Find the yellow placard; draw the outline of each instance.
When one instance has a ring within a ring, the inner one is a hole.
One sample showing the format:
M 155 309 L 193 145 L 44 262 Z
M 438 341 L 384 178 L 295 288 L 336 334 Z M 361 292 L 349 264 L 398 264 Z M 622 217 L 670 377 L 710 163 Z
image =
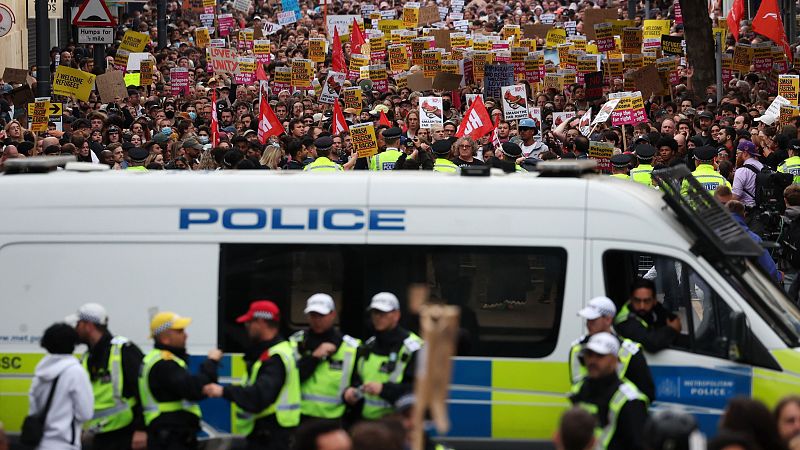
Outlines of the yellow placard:
M 733 69 L 739 71 L 744 72 L 748 72 L 752 63 L 753 55 L 753 49 L 750 45 L 737 43 L 734 50 L 733 61 Z
M 520 25 L 513 25 L 509 24 L 502 27 L 501 32 L 501 38 L 506 40 L 513 38 L 516 43 L 520 39 L 521 35 L 521 29 Z
M 94 85 L 95 75 L 80 70 L 67 67 L 63 65 L 59 65 L 56 70 L 53 85 L 53 92 L 55 95 L 72 96 L 83 101 L 88 101 L 89 97 Z
M 292 84 L 292 67 L 276 67 L 274 77 L 274 83 L 279 84 L 283 86 L 288 86 Z
M 149 86 L 153 84 L 154 61 L 149 59 L 141 61 L 140 68 L 140 80 L 138 81 L 141 83 L 136 85 Z M 126 83 L 126 86 L 130 85 Z
M 574 36 L 570 38 L 569 37 L 569 41 L 575 50 L 587 51 L 587 46 L 588 42 L 585 36 Z
M 399 30 L 403 28 L 403 20 L 378 20 L 378 29 L 385 34 L 390 34 L 392 30 Z
M 374 156 L 378 151 L 378 144 L 373 123 L 368 123 L 351 126 L 350 131 L 353 148 L 358 152 L 358 158 Z
M 427 37 L 418 38 L 412 39 L 411 43 L 412 57 L 412 64 L 422 64 L 423 58 L 423 52 L 430 48 L 431 38 Z
M 126 86 L 140 86 L 144 85 L 141 80 L 142 80 L 141 73 L 137 73 L 129 73 L 124 75 L 124 82 Z M 152 79 L 150 83 L 152 85 Z
M 457 60 L 453 60 L 447 59 L 449 60 L 442 60 L 442 72 L 447 73 L 456 74 L 460 74 L 459 61 Z
M 328 44 L 324 38 L 310 38 L 308 42 L 308 58 L 312 61 L 316 63 L 320 63 L 325 61 L 327 50 L 326 45 Z
M 670 30 L 671 22 L 670 20 L 663 20 L 649 19 L 644 21 L 643 26 L 643 39 L 657 39 L 660 41 L 662 35 L 669 35 Z
M 418 7 L 404 7 L 402 17 L 403 26 L 407 28 L 414 28 L 418 25 L 420 8 Z
M 314 76 L 314 71 L 312 61 L 308 59 L 293 59 L 291 66 L 291 85 L 298 88 L 311 88 L 311 81 Z
M 410 60 L 407 47 L 402 44 L 393 44 L 388 47 L 388 55 L 390 70 L 397 72 L 407 70 L 410 68 Z
M 117 50 L 115 57 L 114 64 L 121 67 L 127 66 L 128 57 L 130 53 L 142 52 L 146 46 L 150 41 L 149 34 L 137 32 L 129 29 L 124 35 L 122 40 Z
M 347 87 L 342 90 L 342 95 L 345 109 L 351 108 L 356 110 L 359 115 L 361 111 L 363 103 L 363 93 L 360 87 L 357 86 L 353 87 Z
M 628 27 L 623 29 L 622 38 L 622 53 L 633 54 L 637 54 L 641 53 L 642 42 L 643 38 L 643 30 L 639 28 Z
M 798 95 L 800 92 L 800 77 L 797 75 L 779 75 L 778 80 L 778 95 L 782 96 L 791 102 L 792 106 L 798 106 Z
M 467 47 L 467 43 L 466 34 L 459 32 L 455 33 L 451 33 L 450 36 L 451 48 L 463 48 Z
M 548 31 L 546 38 L 546 46 L 551 48 L 555 48 L 559 45 L 566 43 L 566 30 L 561 28 L 553 28 Z
M 484 73 L 485 65 L 491 63 L 491 53 L 487 51 L 474 51 L 472 57 L 473 55 L 473 75 L 475 79 L 482 80 L 484 77 Z
M 40 101 L 42 102 L 28 103 L 28 109 L 29 127 L 32 132 L 40 132 L 47 131 L 47 126 L 49 119 L 48 111 L 50 107 L 50 103 L 47 101 Z
M 563 74 L 546 74 L 544 79 L 543 84 L 544 89 L 555 89 L 560 92 L 564 90 L 564 78 Z
M 357 54 L 353 53 L 351 56 L 349 68 L 351 72 L 359 72 L 361 68 L 369 65 L 369 57 L 365 55 Z
M 423 71 L 426 78 L 434 78 L 437 71 L 441 70 L 442 53 L 437 50 L 427 50 L 423 52 Z
M 207 27 L 199 27 L 195 29 L 195 45 L 199 48 L 205 48 L 209 45 L 210 41 L 210 36 L 209 31 Z

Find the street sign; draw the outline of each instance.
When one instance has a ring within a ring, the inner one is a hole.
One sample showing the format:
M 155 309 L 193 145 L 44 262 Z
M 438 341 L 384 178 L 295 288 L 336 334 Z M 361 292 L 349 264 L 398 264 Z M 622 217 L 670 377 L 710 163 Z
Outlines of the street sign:
M 96 27 L 112 27 L 117 24 L 110 12 L 104 0 L 85 0 L 79 9 L 73 21 L 73 25 L 79 26 Z
M 62 0 L 47 0 L 48 4 L 48 19 L 63 19 L 64 15 L 64 11 L 63 7 L 65 2 Z M 28 0 L 27 5 L 28 14 L 27 15 L 29 19 L 35 19 L 35 0 Z
M 114 44 L 113 35 L 113 28 L 109 27 L 80 27 L 78 30 L 78 43 L 83 44 Z
M 0 37 L 7 35 L 11 30 L 15 22 L 15 16 L 13 12 L 9 7 L 4 4 L 0 4 Z

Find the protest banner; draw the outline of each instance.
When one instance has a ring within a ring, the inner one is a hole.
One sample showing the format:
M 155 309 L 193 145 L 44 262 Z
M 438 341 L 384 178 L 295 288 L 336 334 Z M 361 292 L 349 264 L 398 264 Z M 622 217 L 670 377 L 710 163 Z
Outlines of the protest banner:
M 324 62 L 326 57 L 327 51 L 327 41 L 323 38 L 310 38 L 308 41 L 308 58 L 312 61 L 316 63 Z
M 379 92 L 384 93 L 388 91 L 388 76 L 385 64 L 376 64 L 369 66 L 369 78 L 373 83 L 373 89 Z
M 345 109 L 351 108 L 355 110 L 358 115 L 361 112 L 363 107 L 363 93 L 360 87 L 356 86 L 354 87 L 348 87 L 343 89 L 342 93 L 344 104 Z
M 426 78 L 434 78 L 436 73 L 441 70 L 442 53 L 444 53 L 439 49 L 431 49 L 423 51 L 423 72 Z
M 798 106 L 798 94 L 800 94 L 800 76 L 796 75 L 791 75 L 781 74 L 778 78 L 778 87 L 777 91 L 778 95 L 788 100 L 791 105 Z
M 596 35 L 595 44 L 597 45 L 598 51 L 603 52 L 614 50 L 615 44 L 612 25 L 608 21 L 594 25 L 595 37 Z
M 326 104 L 334 104 L 340 96 L 346 76 L 346 73 L 329 71 L 326 79 L 322 87 L 322 90 L 319 97 L 319 102 Z
M 613 155 L 614 145 L 608 142 L 590 141 L 590 145 L 588 155 L 589 158 L 597 161 L 597 169 L 604 173 L 611 173 L 611 164 L 610 160 Z
M 643 39 L 656 39 L 660 42 L 662 35 L 669 35 L 671 25 L 671 21 L 667 19 L 666 20 L 656 19 L 649 19 L 643 21 Z
M 629 92 L 618 92 L 614 93 L 609 93 L 609 99 L 617 99 L 618 103 L 611 114 L 612 124 L 613 126 L 617 126 L 631 124 L 633 123 L 632 108 L 632 94 Z
M 419 97 L 419 106 L 420 128 L 425 128 L 430 129 L 434 125 L 443 125 L 443 105 L 441 97 Z
M 301 89 L 311 89 L 311 81 L 315 75 L 312 61 L 308 59 L 296 58 L 292 60 L 291 69 L 291 85 L 296 88 Z
M 210 40 L 210 35 L 208 27 L 197 27 L 195 30 L 195 43 L 197 47 L 203 49 L 209 46 Z
M 388 55 L 390 70 L 394 72 L 404 71 L 410 69 L 410 59 L 407 46 L 402 44 L 393 44 L 388 46 Z
M 357 152 L 358 158 L 370 157 L 376 155 L 378 152 L 378 144 L 373 123 L 366 123 L 350 126 L 350 133 L 353 147 Z
M 502 97 L 502 105 L 503 115 L 505 120 L 516 120 L 523 119 L 528 117 L 527 93 L 526 92 L 525 85 L 513 85 L 511 86 L 505 86 L 501 87 Z
M 99 93 L 101 101 L 107 103 L 112 103 L 120 101 L 128 97 L 127 88 L 122 71 L 110 70 L 96 77 L 95 84 Z
M 484 95 L 488 98 L 500 98 L 501 94 L 501 87 L 515 84 L 514 83 L 514 67 L 510 64 L 487 64 L 484 69 L 484 81 L 483 85 L 484 89 Z
M 682 36 L 661 35 L 661 45 L 662 51 L 664 55 L 670 55 L 683 56 L 684 52 L 684 46 L 683 41 L 684 41 Z
M 209 50 L 212 68 L 214 73 L 225 73 L 232 74 L 236 71 L 237 67 L 236 53 L 232 49 L 226 48 L 213 48 L 212 46 Z
M 114 64 L 121 69 L 125 69 L 127 66 L 128 57 L 130 53 L 138 52 L 142 52 L 150 41 L 148 33 L 141 33 L 131 30 L 126 31 L 120 44 L 116 52 L 114 60 Z
M 361 15 L 334 15 L 330 14 L 326 16 L 326 27 L 328 31 L 328 36 L 334 36 L 334 27 L 338 30 L 340 37 L 342 37 L 350 34 L 350 28 L 355 20 L 363 29 L 363 19 Z
M 140 86 L 149 86 L 153 84 L 154 80 L 154 71 L 155 61 L 149 59 L 141 61 L 140 66 Z
M 176 97 L 181 96 L 188 95 L 189 91 L 189 75 L 188 68 L 180 67 L 175 67 L 170 69 L 170 80 L 171 94 Z
M 247 85 L 255 82 L 256 61 L 254 57 L 249 57 L 239 56 L 237 59 L 237 68 L 234 74 L 234 80 L 236 84 L 240 84 Z
M 91 92 L 93 87 L 96 76 L 92 74 L 76 69 L 70 68 L 60 64 L 56 69 L 53 84 L 53 92 L 55 95 L 72 96 L 83 101 L 88 101 Z

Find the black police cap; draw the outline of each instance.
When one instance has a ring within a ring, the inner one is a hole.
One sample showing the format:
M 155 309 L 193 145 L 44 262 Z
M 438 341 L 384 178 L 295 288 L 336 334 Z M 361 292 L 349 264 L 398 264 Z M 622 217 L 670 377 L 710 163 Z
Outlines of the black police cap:
M 610 161 L 613 166 L 617 168 L 624 168 L 628 167 L 632 160 L 631 154 L 618 154 L 611 157 Z
M 718 150 L 711 146 L 702 146 L 694 149 L 694 156 L 697 160 L 702 161 L 710 161 L 714 159 L 718 154 Z
M 649 144 L 640 144 L 635 147 L 635 153 L 638 159 L 647 161 L 653 158 L 656 152 L 654 147 Z
M 511 142 L 507 142 L 502 144 L 502 152 L 507 156 L 516 158 L 522 156 L 522 151 L 519 145 Z
M 397 127 L 390 127 L 392 128 L 383 129 L 382 134 L 385 139 L 395 139 L 399 138 L 402 134 L 401 128 Z
M 332 147 L 333 146 L 333 142 L 332 138 L 328 136 L 324 136 L 319 138 L 314 141 L 314 146 L 315 146 L 317 150 L 326 150 Z
M 434 142 L 432 146 L 432 150 L 435 154 L 440 155 L 445 155 L 451 152 L 452 145 L 449 140 L 439 140 Z
M 792 150 L 798 154 L 800 154 L 800 139 L 793 139 L 789 141 L 788 148 Z
M 139 147 L 135 147 L 128 150 L 128 155 L 132 161 L 143 161 L 149 156 L 149 152 L 143 148 Z

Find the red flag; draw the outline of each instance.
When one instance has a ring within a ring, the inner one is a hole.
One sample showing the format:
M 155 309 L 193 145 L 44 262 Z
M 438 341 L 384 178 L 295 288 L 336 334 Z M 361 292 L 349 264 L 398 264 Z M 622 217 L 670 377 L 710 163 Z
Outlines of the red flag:
M 340 134 L 343 132 L 350 132 L 347 124 L 339 102 L 335 102 L 333 108 L 333 119 L 331 127 L 331 134 L 335 136 Z
M 378 123 L 382 125 L 387 125 L 385 126 L 391 127 L 392 125 L 388 118 L 383 111 L 379 111 L 380 115 Z
M 338 28 L 334 27 L 333 45 L 332 54 L 332 71 L 342 73 L 347 73 L 347 70 L 344 56 L 341 44 L 341 40 L 338 32 Z
M 276 115 L 269 105 L 266 98 L 261 99 L 260 106 L 258 129 L 258 138 L 262 145 L 265 144 L 268 138 L 273 135 L 278 136 L 284 133 L 285 129 Z
M 456 110 L 460 110 L 461 108 L 461 94 L 459 90 L 453 90 L 451 93 L 451 99 L 452 107 L 456 109 Z
M 793 59 L 791 49 L 788 43 L 780 13 L 780 11 L 777 0 L 762 0 L 761 4 L 752 22 L 753 31 L 767 37 L 777 44 L 783 47 L 786 54 L 790 61 Z
M 263 80 L 265 81 L 269 78 L 264 70 L 263 64 L 259 63 L 257 64 L 256 75 L 256 79 L 259 80 Z
M 211 126 L 212 146 L 217 147 L 219 143 L 219 126 L 217 116 L 217 103 L 216 90 L 212 88 L 212 101 L 211 122 Z
M 353 19 L 353 27 L 351 39 L 351 45 L 352 53 L 361 53 L 361 47 L 366 41 L 358 24 L 356 20 L 357 19 Z
M 460 126 L 454 137 L 460 138 L 466 135 L 476 140 L 488 133 L 494 128 L 491 121 L 491 118 L 482 100 L 478 96 L 465 114 Z
M 730 10 L 726 20 L 730 31 L 736 41 L 738 41 L 739 35 L 739 31 L 740 23 L 745 13 L 745 9 L 744 0 L 734 0 L 733 4 Z M 723 45 L 725 44 L 723 41 Z

